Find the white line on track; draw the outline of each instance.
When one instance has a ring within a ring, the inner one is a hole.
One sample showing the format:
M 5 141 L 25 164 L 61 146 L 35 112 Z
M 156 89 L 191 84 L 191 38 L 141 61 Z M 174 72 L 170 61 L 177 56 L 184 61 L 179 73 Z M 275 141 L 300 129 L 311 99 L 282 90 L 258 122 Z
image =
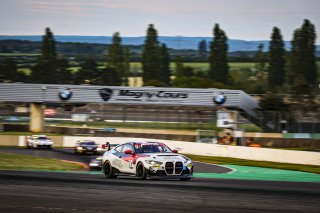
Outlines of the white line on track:
M 222 166 L 218 164 L 214 164 L 205 162 L 198 161 L 194 161 L 192 162 L 203 163 L 204 164 L 217 166 L 224 167 L 229 169 L 232 171 L 224 173 L 225 174 L 232 173 L 236 171 L 236 169 L 231 168 L 227 166 Z

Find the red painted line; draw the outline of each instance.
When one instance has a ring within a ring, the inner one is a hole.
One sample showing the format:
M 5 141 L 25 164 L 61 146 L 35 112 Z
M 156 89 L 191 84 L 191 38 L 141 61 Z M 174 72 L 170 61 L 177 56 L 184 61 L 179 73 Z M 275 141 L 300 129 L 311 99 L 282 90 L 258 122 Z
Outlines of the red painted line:
M 74 161 L 62 160 L 60 161 L 70 163 L 76 164 L 82 166 L 83 169 L 88 170 L 89 168 L 89 166 L 87 164 Z

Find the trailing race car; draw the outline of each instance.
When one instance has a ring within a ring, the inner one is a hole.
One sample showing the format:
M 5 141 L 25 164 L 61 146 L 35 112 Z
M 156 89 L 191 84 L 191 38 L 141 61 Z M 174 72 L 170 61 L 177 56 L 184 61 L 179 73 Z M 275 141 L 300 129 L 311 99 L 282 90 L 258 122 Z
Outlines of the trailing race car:
M 90 140 L 80 140 L 82 141 L 77 141 L 77 142 L 74 148 L 74 152 L 80 154 L 84 154 L 89 153 L 98 154 L 101 150 L 101 148 L 98 148 L 98 146 L 94 141 Z
M 130 175 L 138 177 L 140 179 L 145 179 L 148 177 L 157 176 L 155 177 L 178 178 L 181 180 L 190 180 L 193 174 L 193 164 L 190 159 L 180 154 L 177 154 L 177 150 L 172 150 L 163 143 L 153 142 L 130 142 L 116 146 L 111 150 L 104 153 L 102 160 L 102 169 L 106 178 L 110 178 L 117 177 L 117 175 Z
M 48 148 L 52 149 L 53 145 L 53 141 L 51 139 L 44 135 L 34 135 L 30 136 L 27 136 L 27 142 L 26 140 L 27 148 Z
M 102 166 L 101 168 L 102 163 L 101 165 L 102 156 L 98 156 L 98 157 L 91 159 L 89 164 L 90 168 L 90 169 L 101 170 Z

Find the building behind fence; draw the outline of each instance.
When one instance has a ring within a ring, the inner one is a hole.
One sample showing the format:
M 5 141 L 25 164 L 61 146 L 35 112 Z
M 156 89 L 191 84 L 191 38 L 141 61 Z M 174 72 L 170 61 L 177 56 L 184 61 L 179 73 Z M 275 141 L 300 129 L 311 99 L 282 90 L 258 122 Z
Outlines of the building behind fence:
M 71 119 L 78 116 L 74 114 L 85 115 L 82 123 L 86 123 L 95 122 L 98 126 L 105 127 L 116 126 L 146 128 L 161 128 L 184 129 L 202 129 L 215 130 L 217 117 L 216 112 L 217 108 L 195 107 L 183 107 L 131 106 L 115 105 L 111 106 L 94 104 L 76 108 L 71 111 L 65 111 L 64 108 L 56 108 L 56 114 L 46 116 L 47 124 L 66 123 L 75 123 L 80 121 L 74 121 Z M 258 118 L 250 122 L 245 112 L 239 112 L 239 123 L 238 128 L 248 131 L 275 132 L 290 133 L 320 133 L 320 113 L 313 112 L 305 113 L 284 112 L 264 111 L 258 111 Z M 0 111 L 0 122 L 27 122 L 29 114 L 27 113 L 15 112 L 14 107 L 2 107 Z

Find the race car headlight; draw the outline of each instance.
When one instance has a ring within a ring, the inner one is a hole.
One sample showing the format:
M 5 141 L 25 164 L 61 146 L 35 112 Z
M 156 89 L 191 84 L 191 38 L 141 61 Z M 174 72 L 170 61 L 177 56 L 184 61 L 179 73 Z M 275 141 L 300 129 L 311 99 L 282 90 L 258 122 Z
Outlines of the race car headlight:
M 78 150 L 82 150 L 84 148 L 82 147 L 77 147 Z
M 190 170 L 191 170 L 193 166 L 193 164 L 191 163 L 189 163 L 185 166 Z
M 103 150 L 99 147 L 95 150 L 99 151 Z
M 159 161 L 149 160 L 144 161 L 149 164 L 154 165 L 156 164 L 160 165 L 163 163 Z

